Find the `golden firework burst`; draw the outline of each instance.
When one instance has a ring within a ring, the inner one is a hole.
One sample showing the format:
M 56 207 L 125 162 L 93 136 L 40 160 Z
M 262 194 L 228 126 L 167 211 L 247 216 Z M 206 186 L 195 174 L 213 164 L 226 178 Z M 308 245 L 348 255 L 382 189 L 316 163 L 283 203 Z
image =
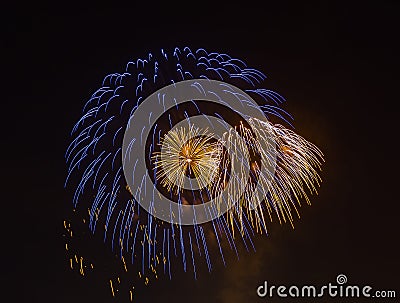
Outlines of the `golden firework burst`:
M 298 208 L 302 197 L 309 204 L 308 192 L 316 193 L 321 179 L 318 172 L 321 168 L 323 154 L 317 147 L 292 131 L 280 125 L 258 120 L 254 118 L 249 118 L 247 127 L 241 123 L 238 127 L 230 129 L 219 138 L 215 138 L 207 129 L 196 128 L 193 124 L 189 127 L 178 127 L 168 132 L 164 137 L 161 143 L 161 152 L 155 152 L 152 157 L 155 165 L 157 181 L 168 190 L 176 194 L 185 189 L 198 189 L 207 188 L 210 196 L 215 198 L 218 212 L 222 203 L 226 203 L 229 210 L 227 214 L 232 230 L 235 229 L 234 216 L 238 217 L 241 225 L 244 212 L 256 230 L 261 233 L 265 228 L 265 209 L 271 219 L 274 212 L 281 222 L 289 222 L 293 225 L 293 211 L 299 216 Z M 258 155 L 258 160 L 251 159 L 250 150 Z M 219 194 L 227 190 L 225 197 Z
M 213 134 L 206 129 L 202 129 L 191 125 L 189 128 L 179 127 L 168 132 L 164 137 L 161 143 L 161 152 L 155 152 L 152 157 L 155 166 L 157 179 L 168 191 L 172 191 L 176 194 L 180 191 L 185 188 L 185 183 L 190 179 L 194 184 L 196 188 L 212 187 L 213 182 L 218 176 L 220 171 L 223 148 L 221 144 L 213 138 Z

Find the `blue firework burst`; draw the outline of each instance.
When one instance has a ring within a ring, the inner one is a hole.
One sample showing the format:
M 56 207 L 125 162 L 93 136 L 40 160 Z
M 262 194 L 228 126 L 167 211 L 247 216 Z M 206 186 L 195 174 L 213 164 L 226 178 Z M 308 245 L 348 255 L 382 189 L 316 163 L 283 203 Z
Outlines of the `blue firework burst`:
M 200 49 L 193 51 L 186 47 L 182 49 L 176 48 L 171 52 L 163 50 L 157 53 L 150 53 L 145 59 L 138 59 L 127 64 L 125 72 L 111 74 L 105 77 L 101 87 L 96 90 L 84 106 L 82 116 L 74 126 L 71 133 L 72 140 L 65 153 L 68 170 L 65 186 L 69 185 L 73 190 L 73 207 L 89 210 L 88 226 L 91 232 L 102 234 L 104 241 L 111 244 L 111 249 L 118 252 L 121 258 L 129 256 L 131 263 L 136 264 L 142 273 L 159 268 L 168 276 L 172 275 L 172 260 L 179 259 L 185 271 L 190 270 L 196 275 L 196 268 L 204 263 L 210 272 L 217 257 L 209 253 L 211 242 L 216 243 L 219 259 L 225 264 L 224 249 L 228 248 L 238 254 L 237 244 L 239 240 L 248 250 L 253 248 L 254 226 L 248 213 L 241 214 L 240 218 L 232 216 L 230 220 L 225 216 L 220 216 L 205 224 L 195 224 L 187 226 L 165 222 L 156 218 L 150 213 L 143 210 L 132 194 L 135 189 L 129 187 L 124 177 L 123 166 L 123 144 L 124 134 L 131 117 L 146 98 L 163 87 L 186 80 L 201 79 L 217 80 L 236 86 L 255 99 L 266 117 L 273 115 L 285 120 L 288 116 L 279 106 L 285 99 L 276 92 L 262 87 L 266 76 L 261 72 L 246 65 L 242 60 L 223 54 Z M 147 162 L 151 164 L 151 156 L 167 130 L 181 120 L 188 119 L 190 110 L 201 111 L 201 100 L 192 100 L 192 106 L 177 106 L 152 128 L 151 135 L 143 145 L 149 152 Z M 232 113 L 214 108 L 213 115 L 228 122 Z M 239 230 L 237 238 L 232 235 L 235 229 Z M 136 124 L 137 129 L 144 126 Z M 265 226 L 261 223 L 261 228 L 265 230 Z M 183 203 L 180 198 L 176 203 Z M 156 106 L 162 106 L 160 101 Z

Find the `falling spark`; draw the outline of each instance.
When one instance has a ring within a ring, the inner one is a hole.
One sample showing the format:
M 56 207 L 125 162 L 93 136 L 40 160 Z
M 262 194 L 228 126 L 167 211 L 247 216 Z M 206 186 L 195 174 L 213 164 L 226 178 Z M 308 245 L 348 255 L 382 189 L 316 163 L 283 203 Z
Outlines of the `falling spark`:
M 110 278 L 109 283 L 110 281 L 110 286 L 113 298 L 115 296 L 114 291 L 112 280 Z

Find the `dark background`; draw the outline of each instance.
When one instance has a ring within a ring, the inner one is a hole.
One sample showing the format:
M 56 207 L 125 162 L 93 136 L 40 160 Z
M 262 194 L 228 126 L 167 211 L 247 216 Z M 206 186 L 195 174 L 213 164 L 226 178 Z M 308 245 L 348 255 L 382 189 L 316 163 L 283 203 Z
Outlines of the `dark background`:
M 270 235 L 256 240 L 257 253 L 241 252 L 240 262 L 230 257 L 226 268 L 217 266 L 211 274 L 204 274 L 194 281 L 191 274 L 176 274 L 171 281 L 163 278 L 148 286 L 136 285 L 135 302 L 268 302 L 256 297 L 255 288 L 265 280 L 276 285 L 326 284 L 334 281 L 339 273 L 346 274 L 350 284 L 370 285 L 375 289 L 396 290 L 399 297 L 399 232 L 398 157 L 398 67 L 399 5 L 394 2 L 352 3 L 332 1 L 321 4 L 300 4 L 294 5 L 245 2 L 240 4 L 192 2 L 175 6 L 166 2 L 162 4 L 145 1 L 141 5 L 119 6 L 110 2 L 108 6 L 66 7 L 54 3 L 54 7 L 37 4 L 19 9 L 3 23 L 9 36 L 3 41 L 19 63 L 11 67 L 14 86 L 10 103 L 15 109 L 4 113 L 5 137 L 17 162 L 6 161 L 5 167 L 10 169 L 12 201 L 16 205 L 20 235 L 11 234 L 9 243 L 22 244 L 22 249 L 7 249 L 15 257 L 15 251 L 21 252 L 15 262 L 4 261 L 4 275 L 15 280 L 17 302 L 100 302 L 129 301 L 126 293 L 116 300 L 111 297 L 108 281 L 107 249 L 93 245 L 102 257 L 104 270 L 98 269 L 95 276 L 84 278 L 70 269 L 65 254 L 62 223 L 71 204 L 71 193 L 63 188 L 66 171 L 63 155 L 69 141 L 69 132 L 79 117 L 86 99 L 99 87 L 104 76 L 112 72 L 122 72 L 128 61 L 160 49 L 189 46 L 192 50 L 201 47 L 211 51 L 225 52 L 244 61 L 267 74 L 266 87 L 277 91 L 287 99 L 284 108 L 294 116 L 296 131 L 322 149 L 326 160 L 322 173 L 323 183 L 318 196 L 312 196 L 312 206 L 301 207 L 302 219 L 295 219 L 295 229 L 275 223 L 270 224 Z M 21 170 L 14 165 L 25 165 L 24 181 L 19 181 Z M 276 298 L 270 302 L 292 302 L 288 299 Z M 326 297 L 315 302 L 331 302 Z

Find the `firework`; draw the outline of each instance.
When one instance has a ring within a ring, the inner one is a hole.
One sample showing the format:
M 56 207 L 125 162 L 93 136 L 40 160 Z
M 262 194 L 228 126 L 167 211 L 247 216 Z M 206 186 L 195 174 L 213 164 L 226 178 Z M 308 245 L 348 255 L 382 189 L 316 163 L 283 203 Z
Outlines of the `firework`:
M 237 252 L 236 246 L 239 241 L 248 249 L 253 248 L 254 232 L 266 232 L 267 220 L 276 215 L 280 221 L 293 223 L 293 212 L 297 213 L 301 200 L 310 203 L 309 194 L 316 193 L 321 180 L 318 174 L 323 158 L 321 151 L 314 145 L 290 130 L 291 117 L 279 107 L 284 100 L 277 92 L 261 87 L 266 78 L 263 73 L 226 54 L 209 53 L 202 48 L 194 52 L 186 47 L 172 52 L 163 51 L 129 63 L 124 73 L 111 74 L 104 78 L 102 86 L 90 98 L 84 107 L 82 116 L 72 129 L 72 141 L 65 154 L 68 167 L 67 183 L 73 187 L 73 207 L 88 214 L 87 223 L 91 232 L 103 235 L 104 241 L 110 243 L 112 250 L 117 251 L 126 268 L 126 260 L 130 260 L 146 283 L 149 277 L 157 277 L 160 271 L 171 278 L 174 259 L 180 259 L 184 271 L 190 270 L 196 275 L 196 264 L 204 264 L 210 272 L 216 255 L 210 253 L 210 232 L 216 242 L 221 260 L 225 265 L 224 248 L 228 247 Z M 289 128 L 269 122 L 272 115 L 282 120 Z
M 210 142 L 213 136 L 206 131 L 196 128 L 192 125 L 186 131 L 186 128 L 180 128 L 177 130 L 168 132 L 165 136 L 162 145 L 163 151 L 154 155 L 155 163 L 155 170 L 158 170 L 156 177 L 168 191 L 174 190 L 175 194 L 184 187 L 185 177 L 191 176 L 197 184 L 198 188 L 206 187 L 211 188 L 213 183 L 219 179 L 217 177 L 222 164 L 222 146 L 217 142 Z

